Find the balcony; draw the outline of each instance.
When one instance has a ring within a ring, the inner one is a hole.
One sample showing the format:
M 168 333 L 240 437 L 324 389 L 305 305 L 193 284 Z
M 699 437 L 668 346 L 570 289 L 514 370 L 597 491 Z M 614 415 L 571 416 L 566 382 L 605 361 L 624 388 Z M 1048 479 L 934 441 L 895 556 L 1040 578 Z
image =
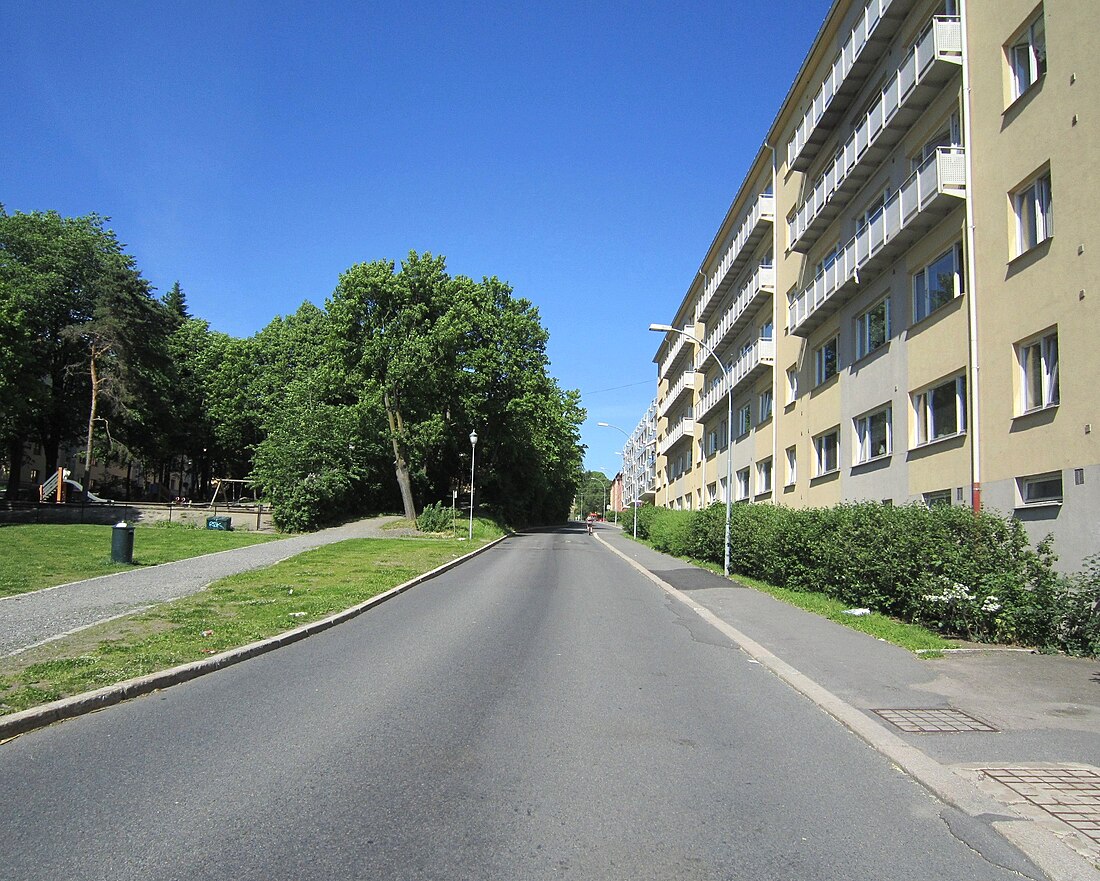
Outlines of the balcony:
M 834 262 L 817 275 L 789 305 L 789 327 L 792 334 L 807 336 L 856 292 L 861 280 L 870 281 L 908 247 L 959 204 L 958 199 L 966 197 L 965 149 L 954 147 L 941 147 L 924 161 L 866 226 L 844 245 Z
M 741 354 L 730 369 L 729 375 L 735 395 L 740 386 L 744 385 L 773 368 L 775 347 L 773 339 L 757 339 Z M 720 406 L 727 404 L 727 393 L 729 386 L 725 374 L 704 396 L 696 410 L 698 418 L 703 419 Z
M 912 5 L 912 0 L 869 0 L 848 36 L 828 73 L 819 87 L 787 147 L 787 163 L 790 170 L 805 171 L 846 108 L 846 104 L 859 90 L 876 62 L 887 49 L 894 30 L 889 25 L 902 19 Z
M 690 340 L 690 338 L 681 333 L 671 333 L 666 336 L 666 340 L 670 334 L 674 338 L 671 343 L 668 353 L 660 363 L 659 378 L 663 378 L 667 376 L 670 370 L 678 359 L 684 354 Z M 694 329 L 690 326 L 686 326 L 685 331 L 690 334 Z
M 658 455 L 664 455 L 678 443 L 685 438 L 692 439 L 695 423 L 694 419 L 686 418 L 671 423 L 665 437 L 658 441 Z
M 844 204 L 867 180 L 941 88 L 959 71 L 961 65 L 962 37 L 959 17 L 934 17 L 926 29 L 882 92 L 880 97 L 853 131 L 833 162 L 816 181 L 809 195 L 788 223 L 788 241 L 791 251 L 807 252 L 839 212 Z
M 662 400 L 658 412 L 663 416 L 686 396 L 693 393 L 695 389 L 695 379 L 697 375 L 695 371 L 689 369 L 681 374 Z
M 730 342 L 735 335 L 747 326 L 753 316 L 753 307 L 761 302 L 763 293 L 774 294 L 775 288 L 775 266 L 758 266 L 726 310 L 704 340 L 704 345 L 708 348 L 716 350 Z
M 696 322 L 706 321 L 720 303 L 722 296 L 732 285 L 741 270 L 749 263 L 755 248 L 769 231 L 775 219 L 775 199 L 772 193 L 761 193 L 743 218 L 713 273 L 708 277 L 702 298 L 696 308 Z

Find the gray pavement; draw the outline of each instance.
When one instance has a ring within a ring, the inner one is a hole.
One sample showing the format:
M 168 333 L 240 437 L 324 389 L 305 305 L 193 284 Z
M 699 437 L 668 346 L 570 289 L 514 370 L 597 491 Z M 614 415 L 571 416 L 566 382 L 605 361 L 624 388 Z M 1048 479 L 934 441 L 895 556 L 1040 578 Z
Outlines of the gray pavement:
M 602 526 L 598 537 L 717 617 L 904 742 L 998 800 L 1021 809 L 1095 864 L 1100 858 L 1100 660 L 994 648 L 948 654 L 940 659 L 923 660 L 900 648 L 780 602 L 767 595 L 641 545 L 615 527 Z M 952 731 L 929 731 L 948 715 L 967 723 Z M 910 724 L 896 710 L 909 710 Z
M 95 624 L 159 603 L 197 592 L 218 579 L 237 573 L 270 565 L 313 548 L 351 538 L 400 536 L 403 531 L 383 530 L 384 525 L 399 518 L 381 516 L 311 533 L 155 566 L 139 567 L 123 572 L 0 599 L 0 655 L 10 655 Z M 140 558 L 140 531 L 135 556 Z

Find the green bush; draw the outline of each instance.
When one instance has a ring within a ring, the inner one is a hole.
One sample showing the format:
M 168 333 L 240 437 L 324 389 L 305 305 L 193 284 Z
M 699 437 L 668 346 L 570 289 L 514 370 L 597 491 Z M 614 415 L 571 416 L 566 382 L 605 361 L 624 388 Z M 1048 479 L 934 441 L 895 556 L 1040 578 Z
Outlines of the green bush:
M 454 528 L 452 508 L 443 506 L 442 501 L 431 505 L 427 505 L 417 519 L 417 527 L 421 532 L 434 533 L 450 532 Z
M 981 641 L 1012 642 L 1081 654 L 1100 653 L 1100 555 L 1089 560 L 1083 572 L 1069 579 L 1056 573 L 1049 540 L 1032 549 L 1020 521 L 962 507 L 888 506 L 870 503 L 846 503 L 830 508 L 794 509 L 771 505 L 734 505 L 730 513 L 730 571 L 793 589 L 819 591 L 852 606 L 865 607 L 951 635 Z M 725 505 L 717 504 L 698 512 L 674 511 L 646 506 L 638 511 L 639 534 L 665 553 L 722 564 L 724 555 Z

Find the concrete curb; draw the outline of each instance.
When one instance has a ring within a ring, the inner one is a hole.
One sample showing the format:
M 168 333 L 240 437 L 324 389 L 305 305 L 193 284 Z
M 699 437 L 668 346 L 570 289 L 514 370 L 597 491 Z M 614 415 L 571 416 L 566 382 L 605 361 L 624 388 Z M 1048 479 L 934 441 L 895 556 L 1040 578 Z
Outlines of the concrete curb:
M 1035 823 L 986 793 L 888 730 L 855 707 L 830 692 L 697 602 L 597 535 L 601 544 L 636 569 L 672 598 L 684 604 L 733 642 L 750 657 L 846 727 L 945 803 L 973 817 L 994 816 L 1000 818 L 991 825 L 1054 881 L 1100 881 L 1100 872 L 1055 837 L 1038 828 Z
M 429 580 L 494 547 L 510 536 L 505 535 L 477 549 L 350 608 L 286 632 L 199 660 L 49 703 L 0 718 L 0 743 L 35 729 L 111 706 L 136 697 L 194 679 L 301 640 L 345 622 L 425 581 Z

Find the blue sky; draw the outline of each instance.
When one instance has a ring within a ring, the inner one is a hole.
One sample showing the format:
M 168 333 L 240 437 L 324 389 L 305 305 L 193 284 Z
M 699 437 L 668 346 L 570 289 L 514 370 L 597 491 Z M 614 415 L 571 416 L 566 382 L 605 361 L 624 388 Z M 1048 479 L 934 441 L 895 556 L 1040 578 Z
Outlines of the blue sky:
M 552 369 L 564 388 L 579 388 L 589 416 L 582 433 L 588 467 L 615 473 L 623 436 L 595 424 L 604 420 L 630 431 L 655 393 L 657 336 L 647 324 L 670 321 L 830 4 L 825 0 L 728 0 L 724 3 L 505 3 L 331 2 L 48 3 L 0 0 L 6 83 L 0 94 L 0 201 L 8 210 L 106 214 L 145 275 L 161 293 L 179 279 L 192 312 L 219 330 L 246 337 L 307 299 L 321 304 L 350 264 L 382 258 L 399 260 L 412 249 L 446 255 L 452 274 L 497 275 L 538 306 L 549 331 Z

